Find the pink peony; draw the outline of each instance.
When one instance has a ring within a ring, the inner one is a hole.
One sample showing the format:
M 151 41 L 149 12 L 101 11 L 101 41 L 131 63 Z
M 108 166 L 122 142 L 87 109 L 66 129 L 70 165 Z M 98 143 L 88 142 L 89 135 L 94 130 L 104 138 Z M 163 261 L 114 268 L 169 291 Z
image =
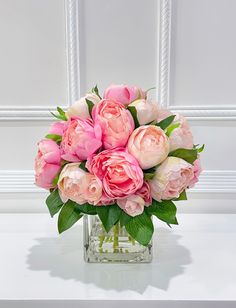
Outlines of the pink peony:
M 145 206 L 147 206 L 151 205 L 152 201 L 151 192 L 150 186 L 148 182 L 144 181 L 143 184 L 143 186 L 138 190 L 137 190 L 135 194 L 143 198 L 145 202 Z
M 168 139 L 163 130 L 159 127 L 152 125 L 144 125 L 146 126 L 141 126 L 134 130 L 129 139 L 127 147 L 129 153 L 135 157 L 139 163 L 142 169 L 148 169 L 155 166 L 159 164 L 168 156 L 169 150 L 169 143 Z
M 188 187 L 193 179 L 194 175 L 194 167 L 183 159 L 175 157 L 168 157 L 156 170 L 154 178 L 149 182 L 151 189 L 151 194 L 154 199 L 158 201 L 165 200 L 173 199 L 174 198 L 178 198 L 181 193 Z
M 67 127 L 67 122 L 65 121 L 61 121 L 57 122 L 54 122 L 51 126 L 49 130 L 49 134 L 53 134 L 62 136 Z
M 60 151 L 59 147 L 55 141 L 48 139 L 47 139 L 40 141 L 38 144 L 38 151 L 37 155 L 35 159 L 35 182 L 37 186 L 47 189 L 53 188 L 55 186 L 51 183 L 60 170 L 61 166 L 60 167 L 61 160 Z
M 172 151 L 179 148 L 191 149 L 193 146 L 193 137 L 188 123 L 186 118 L 176 112 L 174 120 L 170 125 L 178 123 L 180 124 L 180 126 L 174 129 L 171 133 L 169 137 L 170 151 Z M 157 121 L 159 122 L 173 114 L 169 110 L 165 109 L 159 107 Z
M 130 113 L 122 104 L 112 100 L 105 99 L 99 102 L 93 109 L 93 117 L 95 124 L 100 126 L 102 130 L 102 140 L 104 148 L 107 149 L 118 147 L 124 147 L 127 143 L 128 139 L 130 135 L 134 129 L 134 122 L 132 117 Z
M 69 199 L 79 204 L 83 204 L 87 202 L 91 204 L 95 205 L 99 202 L 102 195 L 102 184 L 100 180 L 95 176 L 83 170 L 79 167 L 80 163 L 70 163 L 65 165 L 60 175 L 58 182 L 58 187 L 60 194 L 61 198 L 65 203 Z
M 117 203 L 120 208 L 129 215 L 133 217 L 138 215 L 142 214 L 144 210 L 145 202 L 143 198 L 137 195 L 130 195 L 125 198 L 117 200 Z
M 180 126 L 174 129 L 169 138 L 170 146 L 170 151 L 172 151 L 179 148 L 192 149 L 193 147 L 193 137 L 188 124 L 187 120 L 184 116 L 177 114 L 176 114 L 173 124 L 175 123 L 179 123 L 181 125 Z
M 143 183 L 143 173 L 137 162 L 134 157 L 125 151 L 125 149 L 119 148 L 120 149 L 107 150 L 103 151 L 96 155 L 88 159 L 86 166 L 88 170 L 102 180 L 103 184 L 103 188 L 106 195 L 110 198 L 121 198 L 126 196 L 132 194 L 142 187 Z
M 194 172 L 194 176 L 192 180 L 189 185 L 189 187 L 192 187 L 198 182 L 201 171 L 202 171 L 200 158 L 199 158 L 195 160 L 193 164 L 194 168 L 193 170 Z
M 144 92 L 139 88 L 135 86 L 117 85 L 111 85 L 111 86 L 107 88 L 104 94 L 104 98 L 114 100 L 122 104 L 127 105 L 136 100 L 139 99 L 145 98 L 146 94 L 145 92 Z
M 91 119 L 83 120 L 78 118 L 69 120 L 68 126 L 62 137 L 61 147 L 63 152 L 62 158 L 67 161 L 74 162 L 82 161 L 87 159 L 91 155 L 97 151 L 102 145 L 101 138 L 101 128 L 96 124 L 95 128 Z

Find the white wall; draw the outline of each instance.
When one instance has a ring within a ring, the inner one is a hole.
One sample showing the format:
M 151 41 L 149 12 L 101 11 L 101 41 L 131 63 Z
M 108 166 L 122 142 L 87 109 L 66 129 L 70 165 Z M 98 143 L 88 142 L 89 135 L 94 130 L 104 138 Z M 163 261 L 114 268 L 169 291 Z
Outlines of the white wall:
M 40 1 L 34 0 L 0 0 L 0 68 L 0 136 L 1 140 L 0 163 L 0 211 L 44 211 L 44 194 L 33 185 L 33 162 L 36 151 L 36 142 L 45 135 L 49 124 L 48 110 L 58 105 L 68 106 L 80 93 L 82 94 L 97 83 L 102 90 L 112 82 L 137 84 L 145 88 L 157 85 L 162 103 L 174 110 L 179 110 L 188 116 L 194 133 L 196 143 L 206 143 L 206 149 L 202 156 L 205 171 L 199 184 L 189 195 L 190 202 L 180 205 L 180 211 L 209 212 L 236 212 L 235 198 L 236 192 L 236 163 L 234 159 L 236 127 L 235 123 L 236 115 L 235 69 L 236 39 L 234 32 L 236 25 L 233 13 L 236 9 L 236 2 L 232 0 L 172 0 L 172 19 L 168 19 L 171 1 L 163 0 L 160 12 L 160 1 L 154 0 L 78 0 L 65 1 L 61 0 Z M 167 30 L 171 21 L 171 37 Z M 164 27 L 160 36 L 160 24 Z M 159 95 L 153 91 L 152 96 Z

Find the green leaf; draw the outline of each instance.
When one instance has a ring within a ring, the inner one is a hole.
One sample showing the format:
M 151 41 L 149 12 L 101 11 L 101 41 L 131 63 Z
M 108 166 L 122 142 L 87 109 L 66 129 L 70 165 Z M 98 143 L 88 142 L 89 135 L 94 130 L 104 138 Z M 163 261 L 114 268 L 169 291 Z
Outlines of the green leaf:
M 161 129 L 165 130 L 173 121 L 175 117 L 175 115 L 172 115 L 164 119 L 156 124 L 157 126 L 161 127 Z
M 90 215 L 96 215 L 97 213 L 97 211 L 96 206 L 94 206 L 88 203 L 86 203 L 81 205 L 77 204 L 75 206 L 76 211 L 78 211 L 78 212 Z
M 94 103 L 91 101 L 87 99 L 85 99 L 87 104 L 89 113 L 92 118 L 92 110 L 94 106 Z
M 127 108 L 130 112 L 134 120 L 135 125 L 135 129 L 136 128 L 140 126 L 137 115 L 137 111 L 135 107 L 136 106 L 128 106 Z
M 161 202 L 159 202 L 154 199 L 153 200 L 152 205 L 144 209 L 149 213 L 149 214 L 154 215 L 161 220 L 167 223 L 172 224 L 176 224 L 176 212 L 177 210 L 175 205 L 172 201 L 168 200 L 164 200 Z
M 175 218 L 175 223 L 173 224 L 178 225 L 179 224 L 177 218 Z M 172 227 L 169 223 L 165 223 L 169 226 L 168 227 L 172 228 Z
M 54 189 L 47 198 L 46 201 L 47 206 L 49 210 L 51 217 L 53 217 L 60 209 L 63 205 L 64 203 L 61 199 L 59 195 L 58 189 Z
M 178 198 L 174 199 L 174 201 L 188 200 L 187 199 L 187 195 L 185 189 L 180 195 Z
M 95 93 L 101 100 L 102 98 L 99 93 L 99 91 L 97 85 L 96 86 L 92 88 L 92 93 Z
M 174 130 L 180 126 L 180 123 L 175 123 L 171 125 L 167 128 L 166 133 L 166 135 L 169 137 Z
M 57 110 L 59 114 L 58 115 L 52 112 L 50 112 L 54 117 L 60 120 L 67 121 L 67 116 L 66 118 L 65 112 L 62 108 L 58 107 L 57 106 Z
M 88 169 L 84 166 L 86 165 L 86 161 L 82 161 L 79 166 L 79 168 L 86 172 L 88 172 Z
M 205 144 L 204 144 L 199 148 L 197 149 L 198 153 L 200 153 L 204 150 L 205 146 Z
M 132 218 L 132 217 L 128 215 L 128 214 L 123 211 L 122 210 L 120 217 L 120 223 L 121 227 L 125 226 Z
M 188 163 L 193 164 L 193 162 L 197 159 L 198 153 L 197 149 L 187 149 L 179 148 L 169 153 L 169 156 L 172 156 L 181 158 L 188 162 Z
M 144 125 L 156 125 L 157 123 L 157 121 L 155 120 L 152 121 Z
M 149 243 L 152 237 L 154 230 L 154 229 L 151 217 L 148 216 L 146 212 L 141 213 L 143 214 L 133 217 L 125 226 L 125 227 L 127 231 L 132 237 L 133 238 L 142 245 L 147 246 Z
M 58 107 L 57 106 L 57 110 L 60 116 L 66 118 L 65 112 L 62 108 Z
M 60 143 L 62 139 L 62 136 L 54 134 L 47 134 L 45 137 L 45 138 L 53 140 L 57 143 Z
M 102 206 L 98 206 L 96 207 L 97 211 L 97 213 L 107 233 L 109 232 L 113 225 L 115 225 L 119 219 L 121 214 L 121 210 L 118 205 L 114 204 L 115 205 Z
M 80 212 L 76 211 L 75 205 L 77 204 L 69 199 L 64 205 L 60 212 L 58 219 L 58 229 L 59 233 L 61 233 L 68 229 L 72 226 L 83 216 Z
M 155 174 L 156 173 L 145 173 L 144 171 L 144 179 L 147 181 L 152 180 L 154 178 Z

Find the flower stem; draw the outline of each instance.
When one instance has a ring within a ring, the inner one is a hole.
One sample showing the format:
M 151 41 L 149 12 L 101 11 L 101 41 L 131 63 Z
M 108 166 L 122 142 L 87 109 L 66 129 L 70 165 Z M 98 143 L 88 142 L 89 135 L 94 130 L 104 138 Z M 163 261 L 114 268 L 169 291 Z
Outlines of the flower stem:
M 100 236 L 99 237 L 99 248 L 102 249 L 103 244 L 105 237 L 106 236 L 102 235 Z
M 114 235 L 113 245 L 114 253 L 120 251 L 118 250 L 119 244 L 119 223 L 115 224 L 117 225 L 114 225 L 113 229 Z

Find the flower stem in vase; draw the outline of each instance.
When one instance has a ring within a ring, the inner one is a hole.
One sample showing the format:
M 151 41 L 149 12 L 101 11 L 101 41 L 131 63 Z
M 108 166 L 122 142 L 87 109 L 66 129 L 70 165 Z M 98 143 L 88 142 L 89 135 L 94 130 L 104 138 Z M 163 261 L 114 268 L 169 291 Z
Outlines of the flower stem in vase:
M 117 223 L 113 228 L 113 233 L 114 237 L 113 242 L 113 250 L 114 248 L 113 252 L 115 253 L 119 252 L 119 223 Z
M 105 238 L 105 237 L 106 236 L 102 235 L 100 236 L 99 237 L 99 251 L 102 252 L 103 252 L 103 245 Z

